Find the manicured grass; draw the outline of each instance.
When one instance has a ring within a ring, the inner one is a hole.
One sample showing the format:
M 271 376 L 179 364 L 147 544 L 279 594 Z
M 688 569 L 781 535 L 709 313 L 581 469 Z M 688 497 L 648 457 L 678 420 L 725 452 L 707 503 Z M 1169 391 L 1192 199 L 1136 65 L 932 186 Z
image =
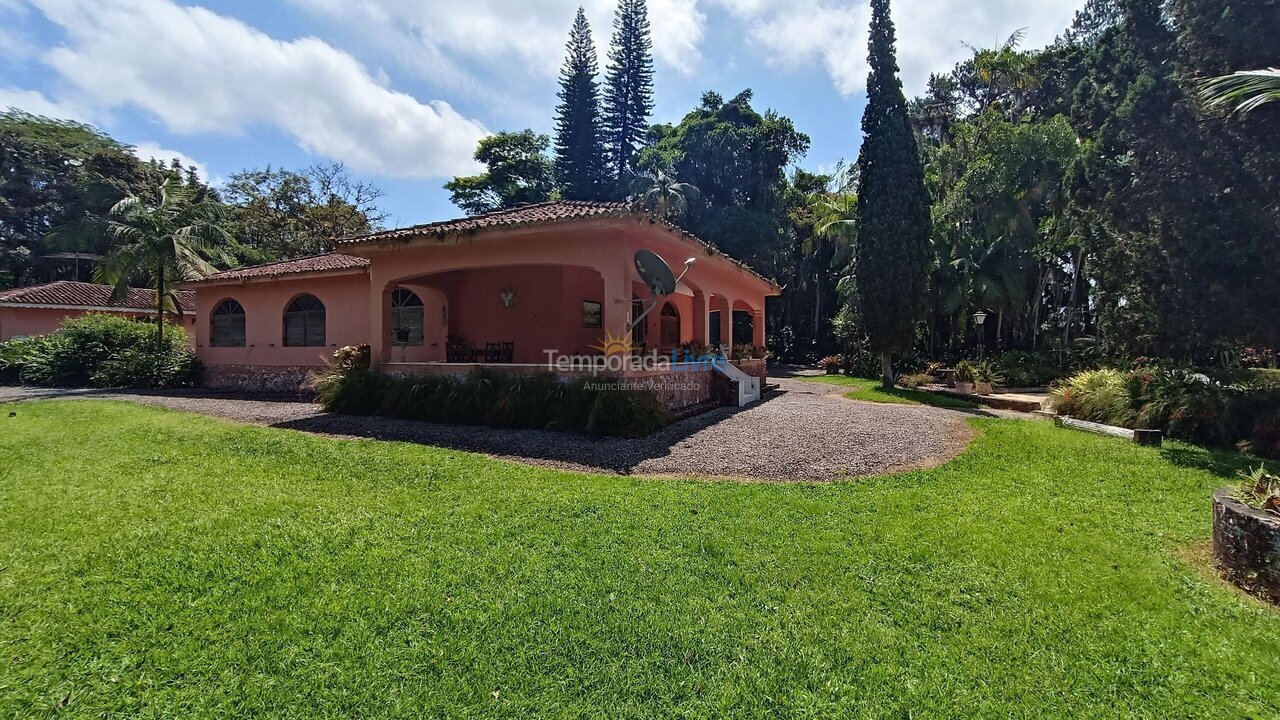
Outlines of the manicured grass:
M 846 393 L 845 397 L 862 401 L 896 404 L 922 404 L 941 407 L 966 409 L 977 408 L 976 404 L 960 399 L 934 393 L 908 390 L 903 388 L 884 389 L 879 379 L 873 379 L 836 375 L 819 375 L 817 376 L 800 376 L 801 380 L 836 384 L 853 388 L 852 392 Z
M 1210 532 L 1210 492 L 1229 481 L 1240 459 L 1174 444 L 1162 451 L 1033 422 L 975 419 L 981 435 L 966 453 L 935 470 L 828 485 L 735 484 L 584 475 L 535 469 L 456 452 L 394 443 L 336 440 L 117 403 L 54 401 L 0 407 L 0 716 L 11 717 L 832 717 L 1273 717 L 1280 701 L 1280 615 L 1206 576 L 1184 558 L 1198 554 Z

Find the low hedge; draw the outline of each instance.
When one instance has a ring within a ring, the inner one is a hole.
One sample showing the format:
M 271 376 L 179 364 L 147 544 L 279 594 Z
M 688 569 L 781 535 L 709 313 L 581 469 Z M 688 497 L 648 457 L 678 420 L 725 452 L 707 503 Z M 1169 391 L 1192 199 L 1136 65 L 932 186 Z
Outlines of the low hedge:
M 670 420 L 670 416 L 652 393 L 623 386 L 616 378 L 564 380 L 550 373 L 523 375 L 481 368 L 464 377 L 443 376 L 393 377 L 369 369 L 366 350 L 356 347 L 339 350 L 329 370 L 316 379 L 317 401 L 329 412 L 354 415 L 376 415 L 413 420 L 459 424 L 581 432 L 599 436 L 639 437 L 663 428 Z
M 1167 436 L 1204 445 L 1232 446 L 1242 451 L 1269 457 L 1280 457 L 1280 384 L 1256 377 L 1213 378 L 1187 369 L 1149 367 L 1126 371 L 1112 369 L 1084 371 L 1065 379 L 1054 388 L 1055 409 L 1060 413 L 1087 420 L 1131 428 L 1162 430 Z
M 189 347 L 187 334 L 182 328 L 166 325 L 163 346 L 156 348 L 156 329 L 154 324 L 108 314 L 91 314 L 63 321 L 58 330 L 48 335 L 16 339 L 0 344 L 0 381 L 46 386 L 120 388 L 156 388 L 190 386 L 198 380 L 200 364 L 195 354 Z

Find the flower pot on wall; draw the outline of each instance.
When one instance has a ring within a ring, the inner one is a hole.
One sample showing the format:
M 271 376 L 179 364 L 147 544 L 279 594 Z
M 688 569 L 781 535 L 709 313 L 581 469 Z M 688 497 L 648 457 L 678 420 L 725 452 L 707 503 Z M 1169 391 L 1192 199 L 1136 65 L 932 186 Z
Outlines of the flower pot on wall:
M 957 380 L 955 383 L 955 388 L 958 392 L 966 394 L 973 394 L 975 388 L 975 384 L 971 382 L 961 381 Z
M 988 382 L 974 382 L 974 392 L 979 395 L 991 395 L 993 391 L 992 383 Z

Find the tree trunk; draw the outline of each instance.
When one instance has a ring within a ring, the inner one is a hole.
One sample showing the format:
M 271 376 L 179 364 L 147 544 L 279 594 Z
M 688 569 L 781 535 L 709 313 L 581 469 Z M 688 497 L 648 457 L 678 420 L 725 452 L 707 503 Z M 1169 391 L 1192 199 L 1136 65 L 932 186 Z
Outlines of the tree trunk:
M 163 278 L 163 270 L 161 270 L 161 276 L 157 283 L 157 317 L 156 350 L 157 354 L 162 354 L 164 345 L 164 308 L 165 286 Z
M 894 387 L 894 377 L 892 363 L 891 353 L 887 351 L 882 351 L 880 355 L 882 376 L 882 385 L 887 389 Z
M 1065 365 L 1066 353 L 1070 346 L 1071 328 L 1076 301 L 1083 259 L 1082 254 L 1082 248 L 1077 248 L 1074 266 L 1072 273 L 1072 282 L 1065 317 L 1063 340 L 1063 365 Z

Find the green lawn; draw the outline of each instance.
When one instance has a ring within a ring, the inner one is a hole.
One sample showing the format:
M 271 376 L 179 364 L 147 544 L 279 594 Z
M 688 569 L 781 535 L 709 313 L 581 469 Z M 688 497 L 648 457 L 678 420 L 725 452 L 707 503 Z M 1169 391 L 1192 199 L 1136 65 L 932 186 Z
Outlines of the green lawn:
M 1237 459 L 1175 444 L 1161 451 L 1033 422 L 975 419 L 981 434 L 966 454 L 934 470 L 827 485 L 738 484 L 584 475 L 535 469 L 456 452 L 403 444 L 330 439 L 118 403 L 56 400 L 0 408 L 0 717 L 629 717 L 634 718 L 1275 717 L 1280 697 L 1280 616 L 1198 570 L 1210 526 L 1209 493 L 1234 472 Z
M 820 382 L 845 386 L 853 389 L 844 396 L 852 399 L 872 402 L 896 404 L 923 404 L 941 407 L 966 409 L 978 407 L 974 403 L 940 394 L 921 391 L 914 391 L 901 388 L 883 389 L 880 380 L 839 375 L 818 375 L 816 376 L 801 376 L 797 379 L 815 382 Z

